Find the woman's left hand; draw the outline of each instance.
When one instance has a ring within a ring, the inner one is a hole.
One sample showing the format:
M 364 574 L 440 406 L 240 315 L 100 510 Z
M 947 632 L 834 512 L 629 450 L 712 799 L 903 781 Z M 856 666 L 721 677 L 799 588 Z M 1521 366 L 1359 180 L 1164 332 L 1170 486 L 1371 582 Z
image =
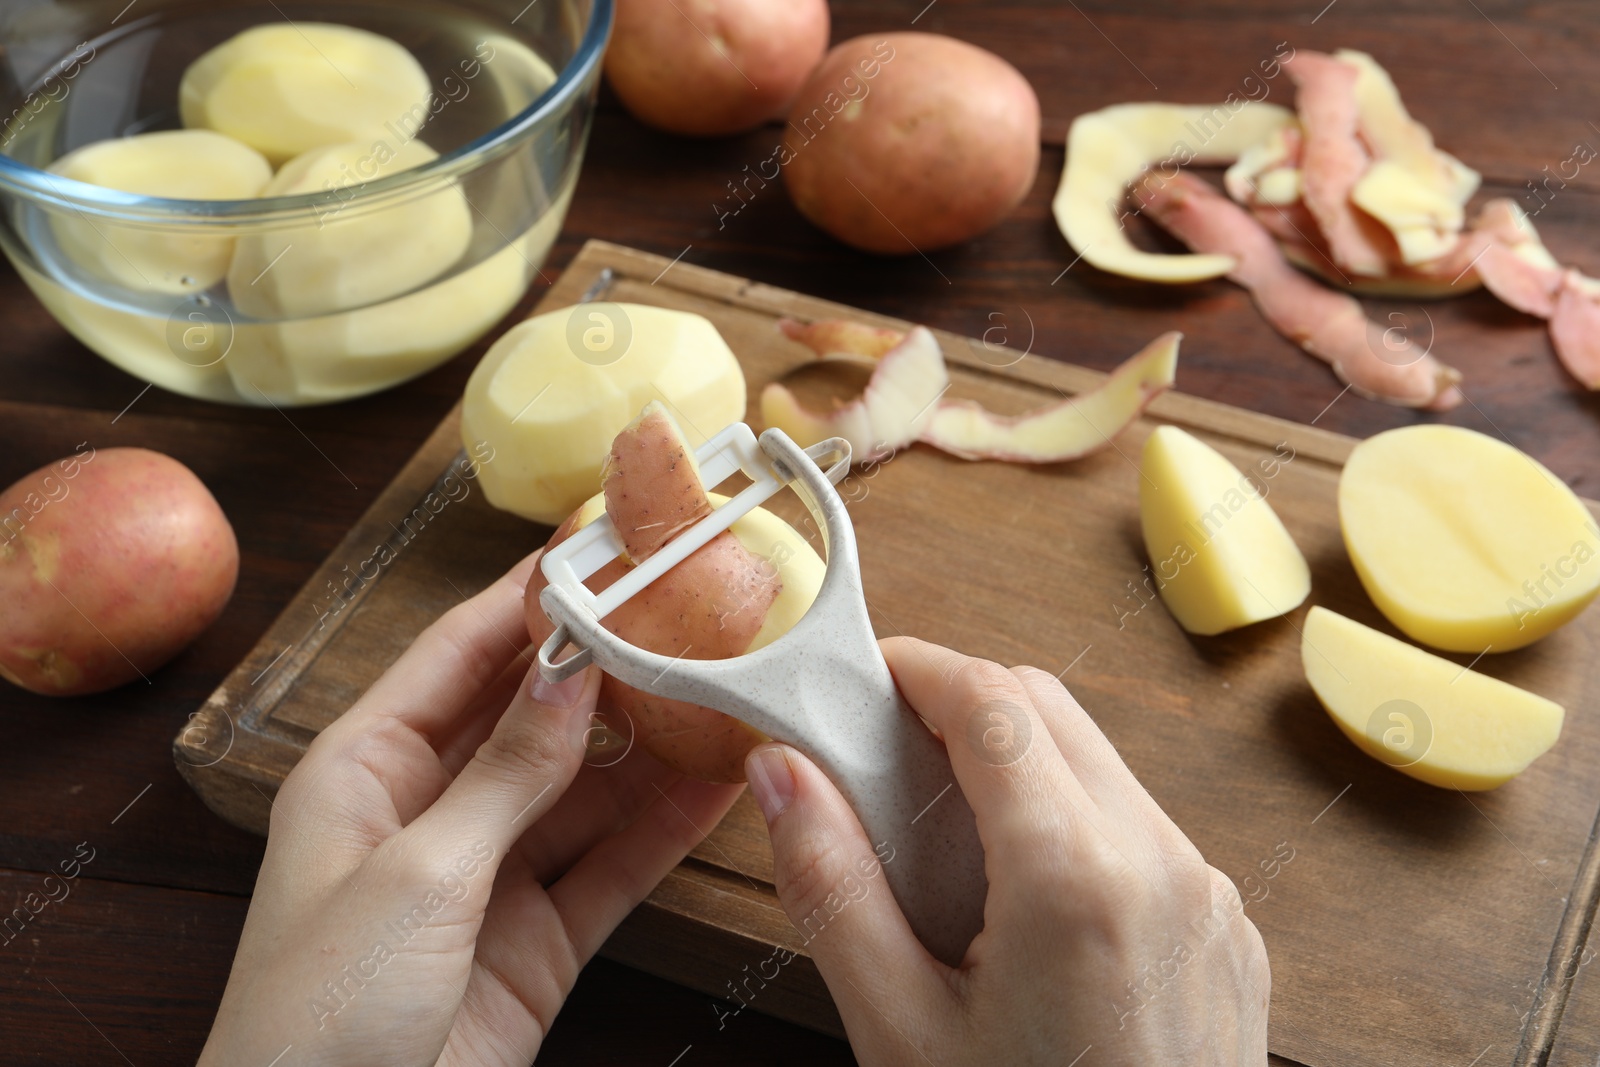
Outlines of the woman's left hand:
M 523 620 L 523 591 L 536 555 L 431 626 L 348 711 L 318 737 L 273 800 L 267 848 L 232 973 L 201 1064 L 529 1064 L 584 965 L 619 923 L 720 819 L 741 790 L 684 779 L 639 752 L 607 768 L 582 765 L 600 680 L 594 668 L 556 687 L 545 684 L 533 665 Z

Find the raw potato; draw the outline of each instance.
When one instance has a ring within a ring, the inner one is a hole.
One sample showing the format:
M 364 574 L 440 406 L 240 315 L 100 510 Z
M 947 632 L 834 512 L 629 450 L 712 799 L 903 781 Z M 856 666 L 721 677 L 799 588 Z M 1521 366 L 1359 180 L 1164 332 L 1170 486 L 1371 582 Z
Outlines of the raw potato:
M 1474 654 L 1522 648 L 1573 619 L 1600 591 L 1600 533 L 1584 504 L 1548 470 L 1527 455 L 1497 439 L 1456 426 L 1420 425 L 1383 432 L 1355 446 L 1341 474 L 1338 498 L 1344 541 L 1363 586 L 1384 615 L 1409 637 L 1437 648 Z
M 1076 117 L 1068 134 L 1066 164 L 1053 204 L 1054 217 L 1068 241 L 1087 262 L 1104 271 L 1156 282 L 1183 283 L 1219 277 L 1234 269 L 1233 257 L 1217 254 L 1168 255 L 1143 252 L 1129 242 L 1121 209 L 1129 185 L 1156 162 L 1212 164 L 1230 163 L 1277 132 L 1296 124 L 1293 113 L 1279 106 L 1239 100 L 1233 104 L 1199 105 L 1140 103 L 1117 105 Z
M 240 396 L 247 402 L 303 405 L 338 401 L 369 394 L 421 374 L 478 340 L 504 318 L 526 292 L 534 265 L 543 261 L 560 228 L 570 196 L 570 187 L 527 233 L 483 261 L 447 279 L 395 300 L 343 314 L 237 328 L 234 346 L 218 369 L 225 365 Z
M 941 400 L 919 439 L 965 460 L 992 459 L 1024 463 L 1054 463 L 1080 458 L 1103 448 L 1174 382 L 1181 334 L 1169 331 L 1123 362 L 1096 389 L 1017 416 L 998 416 L 969 400 Z
M 729 658 L 766 646 L 793 626 L 813 603 L 826 567 L 800 534 L 770 512 L 757 508 L 609 615 L 604 625 L 632 644 L 663 655 L 705 659 Z M 727 499 L 702 488 L 686 441 L 660 405 L 653 405 L 619 436 L 608 458 L 604 497 L 589 500 L 562 525 L 550 543 L 552 547 L 605 512 L 609 513 L 632 558 L 640 561 Z M 766 737 L 735 719 L 700 705 L 650 695 L 607 676 L 602 681 L 599 711 L 610 730 L 680 772 L 709 781 L 742 782 L 744 755 Z M 526 593 L 526 617 L 531 639 L 540 644 L 554 629 L 537 600 L 546 583 L 541 569 L 536 569 Z M 589 587 L 599 592 L 622 576 L 633 563 L 618 559 L 590 579 Z
M 190 200 L 248 200 L 257 197 L 272 179 L 272 167 L 258 151 L 228 137 L 204 129 L 147 133 L 89 144 L 58 159 L 48 170 L 68 179 L 148 197 Z M 127 288 L 170 293 L 198 293 L 212 287 L 226 275 L 236 242 L 230 237 L 180 236 L 87 219 L 71 213 L 51 216 L 51 228 L 68 260 Z
M 263 320 L 300 319 L 359 309 L 407 294 L 448 271 L 462 257 L 471 242 L 473 225 L 469 207 L 459 186 L 441 181 L 434 191 L 370 209 L 331 204 L 314 224 L 241 237 L 228 276 L 229 292 L 240 311 Z M 394 152 L 362 141 L 314 150 L 285 165 L 261 194 L 265 197 L 290 196 L 323 192 L 330 182 L 341 188 L 353 173 L 360 181 L 387 177 L 435 160 L 438 154 L 416 139 Z
M 462 435 L 468 448 L 487 442 L 496 458 L 483 466 L 479 479 L 490 503 L 539 523 L 558 524 L 600 489 L 600 470 L 615 437 L 650 400 L 663 400 L 694 446 L 745 416 L 746 386 L 738 361 L 709 320 L 691 313 L 635 304 L 583 304 L 533 317 L 502 336 L 483 358 L 468 381 L 462 407 Z
M 887 254 L 923 252 L 961 242 L 985 232 L 1011 213 L 1032 186 L 1039 161 L 1040 108 L 1032 87 L 1014 67 L 990 52 L 951 38 L 919 32 L 859 37 L 834 47 L 795 100 L 779 159 L 791 197 L 802 214 L 840 240 L 864 251 Z
M 1287 613 L 1299 605 L 1310 592 L 1310 573 L 1305 559 L 1265 497 L 1245 475 L 1217 451 L 1176 426 L 1160 426 L 1146 440 L 1141 464 L 1140 513 L 1143 536 L 1159 593 L 1179 625 L 1192 634 L 1213 635 Z
M 666 131 L 692 135 L 717 136 L 742 132 L 782 115 L 826 51 L 829 34 L 829 14 L 826 0 L 617 0 L 615 25 L 605 59 L 605 74 L 625 107 L 643 122 Z
M 179 357 L 168 335 L 169 320 L 108 305 L 72 289 L 19 261 L 16 266 L 19 275 L 45 308 L 79 341 L 122 370 L 176 393 L 234 404 L 240 400 L 225 366 L 232 358 L 212 362 L 209 353 L 191 362 Z M 202 352 L 219 342 L 208 336 L 196 335 Z
M 369 149 L 375 139 L 390 136 L 389 123 L 411 133 L 427 114 L 432 95 L 426 72 L 408 50 L 387 37 L 347 26 L 304 22 L 273 22 L 248 29 L 201 56 L 186 70 L 180 86 L 180 110 L 185 127 L 212 129 L 253 146 L 277 166 L 311 150 L 360 140 Z
M 1565 714 L 1561 705 L 1417 648 L 1316 605 L 1306 616 L 1302 642 L 1302 661 L 1309 684 L 1338 727 L 1364 752 L 1412 777 L 1435 786 L 1471 791 L 1493 789 L 1519 774 L 1557 742 Z
M 141 449 L 118 448 L 84 451 L 29 474 L 0 495 L 0 676 L 35 693 L 64 696 L 100 692 L 150 674 L 189 644 L 221 613 L 234 588 L 240 556 L 232 528 L 211 494 L 190 470 L 167 456 Z

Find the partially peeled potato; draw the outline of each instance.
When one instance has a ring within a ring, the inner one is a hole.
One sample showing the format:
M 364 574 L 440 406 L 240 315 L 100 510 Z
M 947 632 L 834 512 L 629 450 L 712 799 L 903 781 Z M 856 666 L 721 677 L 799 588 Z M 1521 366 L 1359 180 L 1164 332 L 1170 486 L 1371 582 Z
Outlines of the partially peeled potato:
M 672 658 L 727 659 L 766 646 L 789 630 L 808 610 L 819 591 L 826 566 L 804 537 L 773 513 L 757 507 L 606 617 L 603 625 L 634 646 Z M 624 555 L 600 570 L 586 584 L 598 593 L 727 500 L 705 490 L 686 440 L 663 406 L 654 402 L 616 437 L 602 473 L 602 491 L 562 522 L 546 548 L 553 548 L 601 515 L 609 514 L 624 545 Z M 713 782 L 742 782 L 745 754 L 767 738 L 758 731 L 709 707 L 649 694 L 606 675 L 602 682 L 597 715 L 608 730 L 683 774 Z M 548 581 L 537 567 L 526 588 L 525 613 L 531 641 L 540 645 L 555 629 L 538 600 Z

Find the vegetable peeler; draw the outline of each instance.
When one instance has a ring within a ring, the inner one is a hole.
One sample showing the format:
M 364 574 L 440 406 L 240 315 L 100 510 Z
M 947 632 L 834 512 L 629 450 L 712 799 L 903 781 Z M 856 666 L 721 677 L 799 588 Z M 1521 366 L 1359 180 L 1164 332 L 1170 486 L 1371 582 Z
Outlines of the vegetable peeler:
M 850 443 L 835 437 L 803 450 L 781 430 L 768 429 L 757 439 L 747 424 L 735 423 L 708 440 L 695 454 L 707 490 L 741 470 L 753 483 L 674 538 L 598 595 L 582 583 L 622 552 L 622 544 L 608 516 L 598 518 L 541 557 L 547 583 L 540 604 L 556 628 L 539 650 L 539 670 L 555 683 L 596 662 L 607 674 L 648 693 L 709 706 L 803 752 L 828 775 L 855 812 L 882 861 L 887 883 L 918 938 L 934 956 L 955 967 L 982 926 L 987 884 L 975 818 L 956 781 L 944 746 L 900 695 L 875 639 L 864 596 L 853 526 L 834 484 L 850 469 Z M 600 625 L 609 613 L 770 497 L 791 483 L 823 533 L 827 568 L 815 601 L 794 628 L 759 650 L 728 659 L 677 659 L 641 650 Z M 577 650 L 560 661 L 555 659 L 569 643 Z

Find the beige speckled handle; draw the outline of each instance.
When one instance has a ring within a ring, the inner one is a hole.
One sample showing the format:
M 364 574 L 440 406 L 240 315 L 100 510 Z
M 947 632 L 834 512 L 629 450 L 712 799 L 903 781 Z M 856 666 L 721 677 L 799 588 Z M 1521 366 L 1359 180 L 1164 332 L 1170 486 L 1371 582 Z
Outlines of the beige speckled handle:
M 559 678 L 592 660 L 613 677 L 647 692 L 710 706 L 804 752 L 829 776 L 853 808 L 884 863 L 886 881 L 918 937 L 935 957 L 957 965 L 982 924 L 986 888 L 984 857 L 973 814 L 956 782 L 944 747 L 901 698 L 875 640 L 862 590 L 855 538 L 844 503 L 818 465 L 785 434 L 768 429 L 759 440 L 782 478 L 790 479 L 826 534 L 827 570 L 815 602 L 792 630 L 757 652 L 726 660 L 677 660 L 641 650 L 611 633 L 567 591 L 554 584 L 544 590 L 540 604 L 558 628 L 540 651 L 540 669 Z M 552 660 L 569 642 L 581 651 L 558 663 Z

